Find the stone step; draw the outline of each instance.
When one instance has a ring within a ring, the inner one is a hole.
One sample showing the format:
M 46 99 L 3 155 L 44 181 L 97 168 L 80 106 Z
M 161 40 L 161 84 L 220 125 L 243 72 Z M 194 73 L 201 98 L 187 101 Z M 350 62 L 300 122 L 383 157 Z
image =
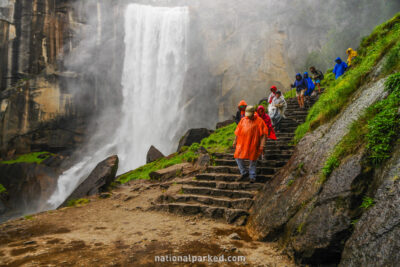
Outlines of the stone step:
M 221 197 L 238 198 L 252 198 L 256 193 L 256 191 L 233 190 L 216 189 L 207 187 L 188 187 L 184 186 L 181 191 L 185 194 L 189 194 L 204 195 Z
M 176 203 L 170 203 L 168 204 L 160 204 L 156 205 L 156 209 L 185 215 L 189 215 L 202 214 L 207 217 L 215 219 L 225 219 L 227 223 L 233 223 L 240 217 L 244 216 L 248 217 L 248 211 L 241 209 L 233 209 L 222 207 L 215 207 L 206 205 L 198 204 Z
M 176 202 L 181 203 L 198 203 L 200 204 L 212 206 L 229 208 L 236 209 L 248 210 L 251 206 L 253 204 L 253 200 L 249 198 L 244 198 L 234 199 L 219 197 L 213 197 L 207 196 L 197 195 L 179 194 L 181 195 L 176 195 L 173 200 L 176 204 Z
M 270 167 L 281 167 L 285 165 L 286 164 L 286 160 L 267 160 L 265 161 L 259 160 L 258 163 L 259 166 Z M 228 160 L 220 159 L 216 159 L 214 163 L 218 166 L 237 166 L 237 164 L 235 160 Z
M 216 173 L 235 174 L 240 174 L 239 170 L 237 166 L 209 166 L 206 171 L 209 173 Z M 257 167 L 257 172 L 258 174 L 267 175 L 271 175 L 275 173 L 278 169 L 279 168 L 277 168 Z
M 238 179 L 240 178 L 240 174 L 220 173 L 202 173 L 195 176 L 196 180 L 200 180 L 202 181 L 206 180 L 217 181 L 234 182 Z M 264 183 L 268 181 L 272 178 L 273 174 L 267 174 L 269 175 L 261 174 L 256 176 L 256 183 Z M 248 182 L 248 181 L 249 180 L 245 181 Z
M 204 180 L 194 180 L 183 183 L 184 185 L 188 185 L 192 187 L 206 187 L 225 190 L 243 190 L 256 191 L 260 189 L 261 189 L 264 184 L 262 183 L 237 182 L 231 182 Z
M 289 160 L 292 155 L 292 153 L 282 153 L 276 152 L 278 153 L 265 153 L 265 160 Z M 219 159 L 231 160 L 234 160 L 234 158 L 233 154 L 228 154 L 224 157 Z

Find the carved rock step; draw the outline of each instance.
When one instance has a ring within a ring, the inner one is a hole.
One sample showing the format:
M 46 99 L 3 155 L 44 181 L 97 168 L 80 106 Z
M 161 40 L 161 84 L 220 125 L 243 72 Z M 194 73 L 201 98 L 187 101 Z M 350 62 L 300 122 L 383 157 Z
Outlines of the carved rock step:
M 171 203 L 167 204 L 160 204 L 156 205 L 156 209 L 166 211 L 173 213 L 188 215 L 203 214 L 207 217 L 215 219 L 225 219 L 229 223 L 233 223 L 240 217 L 244 216 L 248 217 L 248 213 L 246 210 L 238 209 L 233 209 L 222 207 L 216 207 L 199 204 L 175 203 Z
M 205 180 L 220 181 L 231 182 L 235 182 L 240 176 L 241 175 L 237 174 L 217 173 L 204 173 L 196 175 L 196 180 Z M 257 175 L 256 180 L 257 183 L 264 183 L 268 181 L 272 178 L 272 174 L 270 175 Z
M 206 180 L 192 180 L 194 181 L 189 181 L 184 183 L 184 185 L 188 185 L 192 187 L 201 187 L 205 188 L 206 187 L 225 190 L 243 190 L 256 191 L 262 188 L 263 184 L 264 183 L 260 183 L 238 182 L 230 182 Z
M 206 171 L 206 172 L 211 173 L 233 174 L 238 174 L 240 173 L 238 167 L 230 166 L 209 166 Z M 271 175 L 275 173 L 278 169 L 279 168 L 274 168 L 266 167 L 260 166 L 262 167 L 257 167 L 257 173 L 260 174 L 267 175 Z
M 259 166 L 270 167 L 281 167 L 285 165 L 287 161 L 285 160 L 267 160 L 261 161 L 263 160 L 258 160 L 258 162 Z M 235 160 L 216 159 L 215 162 L 217 166 L 237 166 L 237 164 Z M 247 164 L 245 160 L 245 165 Z
M 222 197 L 237 198 L 252 198 L 257 192 L 258 191 L 253 191 L 233 190 L 229 190 L 217 189 L 205 187 L 188 187 L 184 186 L 181 191 L 185 194 L 191 194 L 202 195 Z
M 216 197 L 197 195 L 184 194 L 180 194 L 173 197 L 174 198 L 166 199 L 164 200 L 170 203 L 188 203 L 192 204 L 196 203 L 205 205 L 221 207 L 236 209 L 248 210 L 251 206 L 253 204 L 253 200 L 249 198 L 229 199 L 231 198 Z

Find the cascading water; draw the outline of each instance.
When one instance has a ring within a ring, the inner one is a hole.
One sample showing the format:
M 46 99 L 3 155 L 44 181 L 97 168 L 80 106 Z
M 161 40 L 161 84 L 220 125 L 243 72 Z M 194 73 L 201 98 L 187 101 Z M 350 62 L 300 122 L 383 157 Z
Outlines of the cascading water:
M 181 105 L 181 98 L 185 76 L 187 69 L 187 49 L 189 18 L 189 12 L 187 7 L 156 7 L 133 4 L 129 4 L 125 14 L 125 50 L 124 69 L 122 77 L 123 97 L 122 113 L 120 119 L 120 124 L 111 139 L 104 141 L 105 146 L 94 152 L 89 150 L 80 162 L 62 174 L 59 178 L 57 188 L 48 201 L 52 209 L 58 207 L 101 160 L 112 154 L 117 154 L 120 160 L 119 173 L 125 172 L 144 164 L 147 151 L 152 144 L 165 153 L 171 153 L 176 146 L 178 134 L 177 130 L 184 117 Z

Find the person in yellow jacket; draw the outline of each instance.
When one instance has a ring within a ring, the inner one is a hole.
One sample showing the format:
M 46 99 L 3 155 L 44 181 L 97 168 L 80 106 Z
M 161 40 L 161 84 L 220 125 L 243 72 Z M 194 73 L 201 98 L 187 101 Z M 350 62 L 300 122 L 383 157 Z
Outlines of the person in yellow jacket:
M 352 61 L 353 57 L 354 59 L 357 55 L 357 51 L 353 50 L 352 48 L 348 48 L 346 52 L 346 53 L 348 56 L 347 63 L 350 68 Z

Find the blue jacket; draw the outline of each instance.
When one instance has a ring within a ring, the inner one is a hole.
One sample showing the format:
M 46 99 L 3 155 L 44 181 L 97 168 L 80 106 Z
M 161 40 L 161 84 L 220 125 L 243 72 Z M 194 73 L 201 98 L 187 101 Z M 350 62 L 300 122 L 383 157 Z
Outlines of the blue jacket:
M 305 72 L 304 75 L 304 79 L 307 84 L 307 88 L 308 88 L 306 92 L 305 91 L 305 96 L 310 96 L 314 90 L 315 89 L 315 85 L 311 78 L 308 76 L 308 72 Z
M 340 57 L 339 57 L 334 61 L 340 61 L 340 62 L 336 64 L 333 70 L 334 75 L 335 73 L 336 79 L 337 79 L 344 74 L 344 73 L 348 67 L 348 65 L 344 62 L 342 61 Z
M 299 92 L 302 90 L 304 90 L 308 89 L 308 85 L 307 83 L 300 73 L 298 73 L 297 72 L 296 77 L 299 76 L 301 77 L 301 80 L 297 80 L 297 78 L 294 83 L 294 84 L 291 85 L 292 88 L 296 88 L 296 91 Z

